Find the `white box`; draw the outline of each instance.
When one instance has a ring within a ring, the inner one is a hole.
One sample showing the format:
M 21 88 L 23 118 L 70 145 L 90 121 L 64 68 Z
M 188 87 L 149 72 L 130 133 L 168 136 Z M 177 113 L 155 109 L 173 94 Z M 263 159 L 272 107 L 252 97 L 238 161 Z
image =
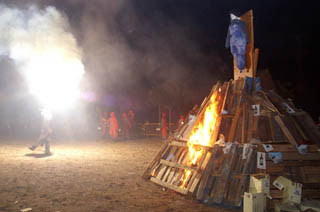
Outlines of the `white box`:
M 267 195 L 268 197 L 270 194 L 270 179 L 269 175 L 263 174 L 255 174 L 250 176 L 249 193 L 263 193 Z
M 292 183 L 284 188 L 283 198 L 282 202 L 285 203 L 294 203 L 299 204 L 301 203 L 302 189 L 302 184 L 293 182 L 290 182 Z
M 253 194 L 245 192 L 244 195 L 244 201 L 243 212 L 265 212 L 267 211 L 266 206 L 266 195 L 263 193 L 255 193 Z
M 273 183 L 274 186 L 280 190 L 282 190 L 284 187 L 289 186 L 292 181 L 282 176 L 279 176 Z
M 290 180 L 282 176 L 279 176 L 272 184 L 280 190 L 283 190 L 283 196 L 282 203 L 293 203 L 300 204 L 301 202 L 302 188 L 302 184 L 293 182 Z

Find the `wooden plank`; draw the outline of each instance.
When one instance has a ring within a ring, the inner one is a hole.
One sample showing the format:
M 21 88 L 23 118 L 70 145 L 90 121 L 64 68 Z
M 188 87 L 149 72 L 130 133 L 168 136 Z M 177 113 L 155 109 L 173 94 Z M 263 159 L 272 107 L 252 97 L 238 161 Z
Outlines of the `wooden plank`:
M 246 122 L 246 104 L 241 105 L 243 106 L 242 111 L 242 119 L 241 134 L 241 144 L 244 144 L 245 142 L 245 138 Z
M 227 98 L 229 94 L 229 89 L 231 84 L 230 80 L 227 84 L 226 90 L 225 93 L 222 104 L 220 111 L 220 115 L 223 110 L 224 110 Z
M 182 194 L 187 194 L 187 191 L 184 189 L 180 187 L 164 182 L 154 177 L 151 177 L 150 181 L 160 185 L 167 188 L 171 189 Z
M 232 145 L 232 146 L 229 153 L 226 155 L 226 159 L 225 162 L 222 167 L 221 177 L 218 177 L 218 181 L 214 184 L 214 186 L 210 195 L 210 197 L 212 197 L 214 203 L 221 204 L 223 200 L 224 194 L 225 188 L 227 187 L 228 180 L 230 175 L 231 168 L 233 163 L 235 162 L 236 156 L 237 145 Z
M 304 169 L 304 167 L 295 167 L 298 169 L 300 178 L 301 178 L 301 182 L 303 183 L 307 182 L 307 178 L 306 173 Z
M 303 167 L 305 174 L 320 174 L 320 165 L 318 166 L 307 166 Z
M 157 153 L 148 166 L 142 176 L 143 179 L 148 180 L 150 177 L 151 170 L 152 170 L 161 158 L 164 152 L 168 149 L 170 140 L 168 139 L 161 147 L 159 152 Z
M 251 138 L 256 137 L 254 138 L 258 138 L 253 135 L 256 135 L 258 127 L 258 123 L 259 123 L 260 116 L 253 116 L 253 125 L 251 129 L 252 130 L 251 133 L 252 134 Z
M 306 142 L 308 139 L 307 137 L 301 128 L 293 117 L 292 115 L 291 117 L 289 117 L 290 120 L 298 131 L 299 131 L 299 133 Z
M 297 161 L 308 160 L 315 161 L 320 160 L 320 154 L 318 153 L 309 153 L 305 155 L 302 155 L 298 153 L 290 152 L 283 152 L 282 154 L 283 160 L 293 161 Z M 266 160 L 272 160 L 268 158 L 270 157 L 267 157 Z
M 198 166 L 196 170 L 193 174 L 189 182 L 187 189 L 187 191 L 189 191 L 194 192 L 192 191 L 191 191 L 191 187 L 195 188 L 197 186 L 198 180 L 195 182 L 195 186 L 194 184 L 193 186 L 195 178 L 200 179 L 202 175 L 201 171 L 199 174 L 199 172 L 200 170 L 204 161 L 207 157 L 208 150 L 205 150 L 204 154 L 202 156 L 201 160 L 199 162 Z
M 228 142 L 233 142 L 234 137 L 237 124 L 241 111 L 241 106 L 239 105 L 236 110 L 236 113 L 234 119 L 233 117 L 231 128 L 229 132 L 228 138 Z
M 291 144 L 296 146 L 298 144 L 297 142 L 288 129 L 285 125 L 280 116 L 278 115 L 277 115 L 274 117 L 276 121 L 280 127 L 282 131 L 288 139 Z
M 178 186 L 179 186 L 181 182 L 183 179 L 185 172 L 185 170 L 183 169 L 181 169 L 177 172 L 176 172 L 174 177 L 172 181 L 172 184 L 174 184 Z M 182 158 L 181 164 L 186 165 L 189 160 L 189 156 L 190 155 L 186 154 L 185 153 L 184 158 Z
M 256 48 L 254 50 L 254 61 L 253 74 L 253 78 L 256 78 L 256 74 L 258 62 L 259 54 L 259 50 L 260 49 Z M 255 89 L 255 86 L 252 87 L 254 92 Z
M 271 144 L 273 149 L 272 152 L 298 152 L 298 151 L 294 145 L 290 144 Z M 319 152 L 320 155 L 320 152 L 318 150 L 318 146 L 316 145 L 308 145 L 308 153 L 315 152 Z M 257 147 L 257 151 L 261 152 L 265 152 L 265 150 L 262 144 L 258 144 Z
M 320 182 L 320 175 L 319 173 L 317 174 L 310 174 L 306 175 L 304 181 L 302 182 L 307 183 L 315 183 L 319 184 Z
M 272 140 L 273 141 L 275 141 L 276 140 L 275 135 L 274 129 L 272 123 L 272 115 L 270 114 L 267 115 L 268 119 L 267 117 L 269 127 Z
M 252 112 L 249 112 L 248 117 L 248 125 L 247 138 L 247 142 L 250 143 L 253 135 L 253 131 L 254 117 Z
M 316 190 L 304 189 L 302 187 L 302 197 L 304 198 L 308 197 L 314 199 L 320 198 L 320 190 Z M 274 198 L 282 198 L 283 196 L 283 191 L 277 190 L 270 190 L 270 195 Z
M 277 165 L 280 166 L 297 167 L 312 166 L 318 166 L 318 163 L 314 163 L 316 162 L 311 160 L 297 161 L 298 160 L 292 161 L 284 161 L 279 164 L 275 164 L 271 161 L 267 160 L 267 168 L 271 166 Z M 320 167 L 320 164 L 319 165 Z
M 234 178 L 235 175 L 241 175 L 241 169 L 244 165 L 245 161 L 241 159 L 240 152 L 242 151 L 238 148 L 235 154 L 237 159 L 236 159 L 234 164 L 232 164 L 230 176 L 229 181 L 225 190 L 223 191 L 224 195 L 224 202 L 228 202 L 229 205 L 233 205 L 234 204 L 233 201 L 235 200 L 238 186 L 239 184 L 239 179 L 241 178 Z
M 157 179 L 161 180 L 166 171 L 168 167 L 167 165 L 162 165 L 160 168 L 160 169 L 156 177 Z M 172 146 L 168 155 L 166 158 L 167 160 L 171 157 L 173 157 L 170 155 L 174 155 L 177 149 L 177 147 L 173 146 Z
M 190 187 L 190 192 L 193 193 L 194 193 L 195 190 L 198 184 L 202 178 L 203 174 L 203 170 L 205 170 L 207 166 L 209 159 L 210 161 L 211 156 L 211 152 L 208 152 L 205 159 L 200 168 L 200 173 L 198 173 L 195 180 L 194 179 L 194 184 L 193 182 L 191 189 Z
M 172 183 L 172 181 L 177 172 L 179 172 L 180 169 L 179 168 L 175 168 L 172 170 L 171 171 L 168 177 L 167 183 L 173 184 Z M 183 148 L 183 151 L 177 161 L 178 164 L 181 164 L 181 162 L 185 156 L 187 153 L 188 155 L 188 150 L 187 148 Z
M 188 144 L 183 142 L 176 141 L 172 141 L 169 145 L 171 146 L 184 147 L 188 147 Z M 206 150 L 211 150 L 212 148 L 212 147 L 200 145 L 201 144 L 193 144 L 192 146 L 196 148 L 202 148 Z
M 320 131 L 319 129 L 312 119 L 309 114 L 305 112 L 301 112 L 300 115 L 296 115 L 296 118 L 302 123 L 304 124 L 300 125 L 303 130 L 304 128 L 304 131 L 311 140 L 313 144 L 318 144 L 316 145 L 320 146 Z
M 240 206 L 241 204 L 241 197 L 248 185 L 249 175 L 252 171 L 253 165 L 255 164 L 255 160 L 256 156 L 255 151 L 251 151 L 251 153 L 246 160 L 245 164 L 244 162 L 244 166 L 242 169 L 242 176 L 239 181 L 239 182 L 235 195 L 234 205 L 236 206 Z M 241 153 L 240 156 L 241 158 Z
M 173 162 L 172 162 L 165 160 L 161 159 L 160 161 L 160 165 L 161 164 L 172 167 L 184 169 L 192 171 L 197 171 L 197 169 L 190 166 L 185 165 Z
M 216 121 L 214 131 L 211 136 L 211 139 L 210 139 L 213 143 L 216 142 L 220 131 L 220 128 L 222 119 L 221 114 L 224 109 L 227 97 L 229 92 L 229 89 L 231 84 L 230 80 L 227 84 L 227 85 L 224 97 L 223 96 L 223 100 L 219 114 Z
M 174 163 L 176 162 L 185 148 L 184 147 L 180 147 L 174 155 L 174 158 L 170 161 L 172 162 L 168 161 L 166 162 Z M 163 179 L 161 180 L 166 182 L 169 175 L 173 170 L 174 168 L 171 167 L 173 166 L 170 166 L 165 173 Z M 161 162 L 166 160 L 160 160 L 160 164 L 164 164 Z
M 198 200 L 202 200 L 204 199 L 206 194 L 205 193 L 205 189 L 207 186 L 209 178 L 213 168 L 214 159 L 217 151 L 218 151 L 219 147 L 218 145 L 214 145 L 211 156 L 207 164 L 206 168 L 204 172 L 200 183 L 197 192 L 196 197 Z

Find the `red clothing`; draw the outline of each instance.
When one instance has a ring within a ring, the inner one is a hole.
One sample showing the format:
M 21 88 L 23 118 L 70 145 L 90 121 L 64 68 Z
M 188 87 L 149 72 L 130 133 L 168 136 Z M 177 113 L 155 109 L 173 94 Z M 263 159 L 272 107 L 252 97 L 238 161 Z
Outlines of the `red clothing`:
M 118 122 L 113 112 L 111 112 L 109 120 L 108 119 L 110 126 L 109 133 L 112 139 L 117 139 L 118 137 Z
M 165 113 L 162 114 L 161 125 L 161 129 L 162 139 L 166 139 L 167 137 L 167 126 L 166 117 Z

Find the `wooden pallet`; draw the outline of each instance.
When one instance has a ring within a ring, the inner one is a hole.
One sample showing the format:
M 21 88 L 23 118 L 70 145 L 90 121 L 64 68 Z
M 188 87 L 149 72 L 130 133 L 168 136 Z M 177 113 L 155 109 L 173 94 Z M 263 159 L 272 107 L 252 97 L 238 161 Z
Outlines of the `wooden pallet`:
M 168 142 L 167 146 L 162 148 L 166 150 L 161 153 L 161 157 L 156 164 L 151 165 L 153 168 L 149 170 L 151 174 L 150 181 L 158 184 L 162 186 L 176 191 L 183 194 L 193 193 L 195 190 L 199 182 L 203 172 L 208 162 L 211 155 L 211 148 L 206 146 L 196 145 L 195 148 L 200 149 L 204 152 L 200 159 L 197 166 L 190 164 L 188 150 L 188 146 L 186 142 L 173 140 Z M 187 182 L 183 186 L 183 181 Z M 190 175 L 185 174 L 189 171 Z
M 244 148 L 238 146 L 237 144 L 233 144 L 231 148 L 229 153 L 225 154 L 223 153 L 223 149 L 217 145 L 214 146 L 212 155 L 207 168 L 204 174 L 198 189 L 197 195 L 197 199 L 208 204 L 224 204 L 230 206 L 235 206 L 237 207 L 241 205 L 243 192 L 247 190 L 246 189 L 248 184 L 249 176 L 255 163 L 255 151 L 252 150 L 246 159 L 242 160 L 242 149 Z
M 290 102 L 284 100 L 274 92 L 258 92 L 251 96 L 243 90 L 244 79 L 222 83 L 217 83 L 212 89 L 209 96 L 205 98 L 200 107 L 189 112 L 196 117 L 192 123 L 186 123 L 177 133 L 180 137 L 175 137 L 165 143 L 148 167 L 144 174 L 144 178 L 183 194 L 194 193 L 198 200 L 211 204 L 225 205 L 237 207 L 241 206 L 243 193 L 247 191 L 249 175 L 263 172 L 270 175 L 271 182 L 277 177 L 281 175 L 303 184 L 303 198 L 320 198 L 320 154 L 318 150 L 320 145 L 320 131 L 307 113 L 294 107 Z M 217 145 L 211 147 L 197 146 L 203 149 L 204 153 L 197 166 L 192 166 L 188 158 L 188 152 L 187 139 L 195 126 L 203 117 L 204 112 L 209 103 L 210 97 L 218 91 L 218 112 L 226 110 L 228 114 L 219 114 L 214 131 L 211 135 L 211 139 L 214 143 L 218 137 L 224 137 L 226 142 L 234 143 L 229 154 L 223 154 L 222 148 Z M 275 165 L 267 155 L 267 168 L 263 171 L 256 169 L 256 152 L 266 152 L 261 144 L 272 144 L 275 152 L 282 152 L 283 162 Z M 243 144 L 254 142 L 252 154 L 247 159 L 242 160 Z M 280 199 L 282 193 L 271 186 L 270 194 L 274 199 L 268 204 L 272 206 Z M 298 153 L 297 146 L 301 144 L 309 144 L 308 152 L 305 156 Z M 256 104 L 260 104 L 260 116 L 254 116 L 252 108 Z M 290 104 L 296 113 L 288 113 L 283 103 Z M 185 180 L 186 171 L 191 173 Z M 184 140 L 178 139 L 182 136 Z M 181 183 L 185 181 L 185 186 Z
M 284 161 L 275 165 L 267 155 L 266 159 L 267 159 L 265 174 L 266 173 L 270 175 L 270 194 L 273 199 L 268 201 L 269 208 L 273 208 L 275 204 L 281 201 L 282 196 L 282 192 L 272 185 L 272 182 L 279 176 L 283 176 L 295 182 L 299 182 L 303 185 L 302 190 L 302 199 L 320 199 L 320 155 L 317 145 L 309 145 L 308 149 L 308 153 L 305 155 L 301 155 L 297 150 L 295 145 L 289 144 L 272 144 L 273 152 L 281 152 Z M 266 152 L 262 145 L 257 145 L 257 151 L 262 152 Z M 254 172 L 259 172 L 259 170 L 255 170 Z

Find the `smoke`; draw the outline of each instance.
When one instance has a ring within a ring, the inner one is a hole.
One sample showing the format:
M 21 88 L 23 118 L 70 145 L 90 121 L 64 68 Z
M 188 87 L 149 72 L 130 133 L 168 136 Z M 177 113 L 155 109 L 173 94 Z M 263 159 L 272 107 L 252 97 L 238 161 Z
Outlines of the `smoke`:
M 135 92 L 140 94 L 138 101 L 143 102 L 150 90 L 154 87 L 160 87 L 163 93 L 176 101 L 169 101 L 174 104 L 185 102 L 193 104 L 203 98 L 193 93 L 205 90 L 205 96 L 213 84 L 224 75 L 228 68 L 219 55 L 215 52 L 206 53 L 192 36 L 197 36 L 192 30 L 172 20 L 161 11 L 156 8 L 150 8 L 150 4 L 144 8 L 142 3 L 125 0 L 117 1 L 94 0 L 93 2 L 74 0 L 66 1 L 60 5 L 70 16 L 71 23 L 82 46 L 85 51 L 84 60 L 88 72 L 95 80 L 95 84 L 91 86 L 94 90 L 98 90 L 102 93 L 111 93 L 119 96 L 124 95 L 136 99 Z M 183 92 L 183 97 L 177 94 Z M 198 99 L 193 98 L 198 96 Z
M 67 17 L 52 6 L 48 6 L 42 9 L 35 5 L 30 5 L 24 8 L 10 7 L 0 3 L 0 57 L 8 57 L 13 60 L 17 69 L 24 77 L 28 85 L 30 92 L 38 98 L 43 106 L 52 109 L 65 107 L 72 103 L 76 96 L 78 91 L 78 86 L 84 72 L 84 67 L 82 63 L 82 53 L 77 44 L 76 40 L 70 31 L 70 28 Z
M 223 79 L 229 68 L 216 51 L 206 52 L 199 42 L 200 38 L 196 28 L 190 28 L 189 20 L 177 21 L 165 13 L 165 3 L 154 3 L 147 1 L 140 1 L 119 0 L 115 1 L 95 0 L 91 1 L 75 0 L 51 0 L 45 1 L 33 0 L 42 11 L 46 11 L 47 5 L 51 4 L 68 16 L 71 28 L 66 25 L 64 33 L 72 31 L 83 50 L 82 60 L 86 68 L 86 82 L 85 87 L 89 93 L 98 93 L 103 104 L 103 100 L 112 98 L 115 106 L 122 104 L 116 99 L 122 99 L 126 102 L 131 101 L 130 105 L 137 107 L 148 102 L 149 94 L 156 95 L 155 90 L 163 93 L 159 96 L 166 96 L 164 104 L 169 103 L 173 106 L 181 103 L 190 107 L 202 100 L 216 80 Z M 77 51 L 76 55 L 81 56 L 81 52 Z M 111 102 L 104 103 L 109 107 Z M 59 15 L 65 20 L 65 15 Z M 21 5 L 21 0 L 16 2 Z

